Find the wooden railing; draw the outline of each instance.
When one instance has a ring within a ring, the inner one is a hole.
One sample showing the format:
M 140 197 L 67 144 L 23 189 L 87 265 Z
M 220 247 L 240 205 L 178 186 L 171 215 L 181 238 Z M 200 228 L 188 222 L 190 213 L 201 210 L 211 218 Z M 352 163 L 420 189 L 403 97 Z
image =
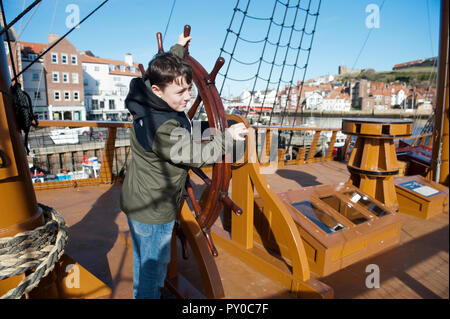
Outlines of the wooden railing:
M 128 128 L 132 126 L 132 122 L 116 122 L 94 121 L 57 121 L 43 120 L 39 122 L 39 128 L 50 127 L 80 127 L 103 128 L 107 128 L 106 141 L 99 152 L 101 159 L 99 159 L 101 164 L 99 175 L 97 177 L 78 180 L 69 180 L 53 181 L 34 184 L 35 189 L 47 189 L 68 187 L 106 183 L 113 183 L 116 176 L 113 175 L 113 164 L 116 153 L 116 146 L 117 128 Z M 90 155 L 94 155 L 93 151 L 88 151 L 80 149 L 79 153 L 86 154 L 90 152 Z M 77 153 L 72 150 L 68 150 L 69 153 Z M 30 152 L 34 152 L 32 148 Z M 60 154 L 59 157 L 63 157 Z
M 89 149 L 82 145 L 78 146 L 79 150 L 76 151 L 67 147 L 54 146 L 55 150 L 49 149 L 55 153 L 47 156 L 57 160 L 47 160 L 49 166 L 53 165 L 55 161 L 79 162 L 82 156 L 97 156 L 101 164 L 100 172 L 97 177 L 79 180 L 54 181 L 34 184 L 35 189 L 44 189 L 108 183 L 114 182 L 118 175 L 117 162 L 119 156 L 123 168 L 129 158 L 129 135 L 122 136 L 122 140 L 118 142 L 117 138 L 118 128 L 131 128 L 132 122 L 82 121 L 45 121 L 39 122 L 39 128 L 57 127 L 90 127 L 94 129 L 106 131 L 106 141 L 97 143 Z M 256 131 L 265 130 L 264 140 L 260 141 L 262 149 L 259 161 L 262 166 L 270 164 L 270 151 L 276 149 L 277 153 L 277 164 L 279 168 L 285 165 L 301 165 L 314 162 L 334 160 L 333 150 L 335 145 L 337 133 L 341 130 L 328 128 L 308 127 L 268 126 L 252 126 Z M 290 148 L 279 148 L 278 141 L 272 141 L 274 132 L 282 132 L 309 135 L 309 145 L 296 145 L 297 155 L 293 158 L 291 148 L 291 158 L 285 159 Z M 412 145 L 432 145 L 432 133 L 427 135 L 402 139 Z M 329 132 L 331 137 L 327 145 L 327 149 L 318 158 L 316 152 L 320 138 L 325 132 Z M 350 141 L 352 136 L 348 136 L 343 151 L 351 152 Z M 63 168 L 62 164 L 54 166 Z M 114 163 L 116 163 L 115 171 L 114 175 Z
M 417 146 L 421 145 L 425 146 L 432 147 L 433 141 L 433 135 L 434 134 L 430 133 L 429 134 L 414 136 L 403 138 L 401 140 L 411 145 L 412 146 Z M 400 139 L 399 139 L 395 141 L 397 148 L 398 143 Z
M 333 160 L 333 151 L 336 140 L 337 133 L 341 130 L 337 129 L 312 127 L 299 127 L 277 126 L 263 126 L 259 125 L 257 126 L 251 126 L 256 130 L 266 130 L 265 138 L 263 143 L 261 155 L 260 159 L 261 165 L 268 165 L 267 161 L 271 150 L 273 135 L 273 131 L 275 130 L 279 132 L 287 131 L 290 133 L 303 133 L 310 132 L 312 135 L 312 139 L 310 145 L 295 145 L 298 151 L 295 159 L 286 160 L 284 156 L 288 154 L 290 146 L 289 144 L 287 149 L 283 148 L 283 149 L 277 147 L 278 153 L 278 166 L 282 166 L 292 164 L 302 165 L 303 164 L 321 161 L 329 161 Z M 322 152 L 322 156 L 316 158 L 316 151 L 321 134 L 325 132 L 331 132 L 331 137 L 328 143 L 326 152 Z

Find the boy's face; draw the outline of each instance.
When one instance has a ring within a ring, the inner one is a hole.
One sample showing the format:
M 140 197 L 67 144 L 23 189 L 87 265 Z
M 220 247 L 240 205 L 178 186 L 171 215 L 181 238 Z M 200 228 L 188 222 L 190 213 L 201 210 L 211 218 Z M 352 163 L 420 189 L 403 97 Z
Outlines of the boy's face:
M 188 84 L 185 79 L 180 77 L 171 83 L 167 84 L 164 89 L 162 89 L 155 85 L 152 85 L 152 91 L 158 96 L 162 99 L 175 111 L 180 112 L 185 111 L 187 104 L 191 98 L 191 94 L 192 84 Z

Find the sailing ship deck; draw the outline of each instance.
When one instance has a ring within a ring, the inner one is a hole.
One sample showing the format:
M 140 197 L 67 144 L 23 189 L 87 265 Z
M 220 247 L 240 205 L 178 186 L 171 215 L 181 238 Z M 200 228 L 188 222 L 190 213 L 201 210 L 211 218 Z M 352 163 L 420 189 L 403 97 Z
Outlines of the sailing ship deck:
M 400 242 L 397 247 L 352 265 L 319 280 L 334 288 L 334 298 L 414 298 L 449 298 L 449 214 L 444 212 L 426 221 L 409 215 L 401 214 L 404 220 Z M 126 217 L 119 208 L 120 184 L 36 191 L 38 202 L 55 208 L 65 219 L 69 229 L 69 241 L 66 252 L 92 273 L 112 288 L 111 298 L 132 298 L 132 248 L 127 242 L 129 232 Z M 258 273 L 244 263 L 230 256 L 226 251 L 218 247 L 219 255 L 216 260 L 227 298 L 294 298 L 285 288 Z M 291 165 L 280 168 L 276 173 L 266 176 L 272 188 L 277 192 L 315 185 L 344 182 L 350 177 L 344 163 L 332 161 L 313 163 L 306 165 Z M 180 269 L 193 277 L 193 285 L 199 289 L 200 276 L 197 271 L 192 257 L 185 262 L 179 255 Z M 380 274 L 380 288 L 366 288 L 366 279 L 370 272 L 366 272 L 366 267 L 371 264 L 379 265 Z M 191 179 L 201 188 L 200 180 L 194 175 Z

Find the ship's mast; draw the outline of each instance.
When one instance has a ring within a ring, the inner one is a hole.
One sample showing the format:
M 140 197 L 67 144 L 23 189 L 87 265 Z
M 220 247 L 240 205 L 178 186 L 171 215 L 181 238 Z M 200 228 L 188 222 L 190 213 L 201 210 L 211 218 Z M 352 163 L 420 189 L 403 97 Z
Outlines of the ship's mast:
M 441 7 L 440 34 L 438 64 L 437 95 L 435 117 L 433 149 L 431 164 L 432 179 L 447 186 L 449 185 L 449 0 L 441 0 Z
M 32 229 L 43 224 L 44 220 L 41 212 L 38 208 L 36 198 L 31 179 L 29 167 L 21 134 L 16 119 L 11 92 L 11 83 L 4 44 L 3 38 L 0 34 L 0 156 L 0 201 L 1 205 L 0 224 L 0 237 L 9 237 L 21 232 Z M 15 276 L 0 281 L 0 296 L 10 289 L 15 287 L 21 279 L 21 276 Z

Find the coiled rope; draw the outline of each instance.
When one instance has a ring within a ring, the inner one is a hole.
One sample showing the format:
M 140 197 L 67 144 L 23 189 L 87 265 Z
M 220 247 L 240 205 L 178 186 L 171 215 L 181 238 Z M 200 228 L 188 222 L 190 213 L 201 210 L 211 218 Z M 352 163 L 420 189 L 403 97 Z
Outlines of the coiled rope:
M 28 135 L 30 131 L 31 126 L 36 127 L 39 125 L 38 118 L 37 116 L 33 114 L 33 110 L 30 96 L 23 90 L 22 90 L 20 85 L 17 81 L 12 87 L 13 97 L 15 108 L 16 113 L 16 117 L 19 127 L 24 133 L 24 145 L 26 149 L 27 154 L 29 154 L 28 141 Z
M 0 297 L 0 299 L 18 299 L 36 287 L 42 278 L 46 277 L 53 269 L 56 263 L 63 254 L 68 239 L 67 232 L 67 228 L 64 219 L 52 208 L 38 203 L 43 212 L 45 224 L 33 230 L 19 233 L 12 237 L 0 238 L 0 280 L 34 270 L 23 279 L 16 288 L 11 289 L 7 293 Z

